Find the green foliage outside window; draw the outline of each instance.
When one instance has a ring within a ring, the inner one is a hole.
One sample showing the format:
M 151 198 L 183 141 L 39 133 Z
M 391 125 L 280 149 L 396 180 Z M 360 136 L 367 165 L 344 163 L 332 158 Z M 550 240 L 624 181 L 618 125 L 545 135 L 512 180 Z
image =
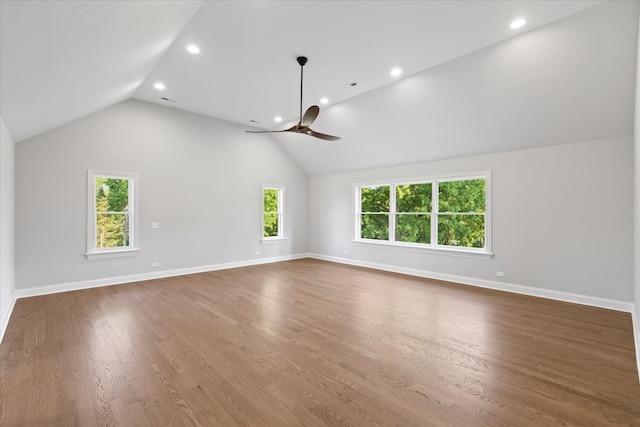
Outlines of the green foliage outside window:
M 437 214 L 437 245 L 481 248 L 485 246 L 486 179 L 473 179 L 471 180 L 447 181 L 438 182 L 438 194 L 433 195 L 433 183 L 402 184 L 382 186 L 360 187 L 360 237 L 364 239 L 389 240 L 389 216 L 393 215 L 395 231 L 392 241 L 411 243 L 432 244 L 431 228 L 432 216 Z M 438 198 L 438 213 L 433 212 L 434 196 Z M 395 191 L 395 210 L 391 198 L 391 191 Z
M 378 187 L 361 187 L 361 237 L 366 239 L 389 240 L 389 216 L 388 214 L 390 205 L 390 186 L 382 186 Z
M 362 214 L 361 219 L 361 237 L 366 239 L 387 240 L 389 239 L 389 214 Z
M 439 191 L 439 212 L 447 212 L 466 213 L 471 212 L 480 213 L 484 213 L 486 204 L 485 197 L 486 192 L 485 189 L 486 184 L 484 179 L 475 179 L 473 180 L 451 181 L 440 182 L 438 185 Z
M 423 183 L 421 184 L 408 184 L 395 186 L 396 194 L 396 210 L 395 237 L 396 241 L 403 242 L 429 244 L 431 237 L 431 223 L 432 183 Z
M 263 194 L 263 237 L 275 237 L 279 236 L 279 198 L 280 190 L 276 188 L 265 188 Z
M 389 212 L 390 204 L 390 186 L 381 186 L 377 187 L 361 187 L 361 212 L 365 213 L 380 212 Z
M 130 229 L 128 208 L 129 200 L 129 180 L 112 178 L 99 177 L 95 179 L 96 191 L 96 198 L 95 202 L 96 218 L 96 248 L 106 248 L 129 247 Z
M 439 215 L 438 220 L 438 244 L 452 246 L 468 247 L 483 248 L 485 243 L 484 224 L 485 219 L 483 215 Z
M 439 183 L 439 199 L 438 209 L 440 213 L 438 217 L 438 244 L 453 246 L 482 248 L 485 244 L 485 219 L 484 215 L 486 203 L 485 179 L 476 179 L 475 180 L 449 181 Z

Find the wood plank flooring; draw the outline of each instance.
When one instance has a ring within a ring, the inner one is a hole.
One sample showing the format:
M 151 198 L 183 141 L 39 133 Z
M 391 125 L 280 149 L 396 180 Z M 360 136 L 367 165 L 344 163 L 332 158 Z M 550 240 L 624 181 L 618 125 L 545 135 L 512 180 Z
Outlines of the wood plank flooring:
M 556 425 L 595 426 L 619 425 L 640 426 L 640 390 L 635 364 L 631 318 L 629 314 L 306 259 L 65 293 L 18 300 L 0 349 L 0 425 L 5 426 L 299 426 L 549 426 Z

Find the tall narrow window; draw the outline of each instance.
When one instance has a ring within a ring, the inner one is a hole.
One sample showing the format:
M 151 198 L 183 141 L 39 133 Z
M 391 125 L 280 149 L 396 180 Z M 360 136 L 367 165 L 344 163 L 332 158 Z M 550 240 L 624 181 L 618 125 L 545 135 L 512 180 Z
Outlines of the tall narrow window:
M 135 188 L 137 184 L 137 176 L 132 174 L 106 173 L 94 171 L 89 171 L 88 176 L 88 245 L 87 257 L 92 258 L 93 256 L 127 254 L 137 251 L 135 244 L 135 226 L 136 222 L 135 195 Z
M 284 239 L 283 208 L 284 189 L 281 187 L 263 187 L 263 216 L 262 214 L 263 233 L 262 240 Z

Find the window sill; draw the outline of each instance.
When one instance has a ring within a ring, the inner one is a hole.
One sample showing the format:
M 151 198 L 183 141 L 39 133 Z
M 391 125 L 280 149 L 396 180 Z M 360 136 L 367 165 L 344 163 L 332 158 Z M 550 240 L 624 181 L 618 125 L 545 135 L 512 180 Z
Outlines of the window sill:
M 138 256 L 141 250 L 142 249 L 136 248 L 131 249 L 121 249 L 100 251 L 85 253 L 86 258 L 91 260 L 92 259 L 112 258 L 121 257 Z
M 261 244 L 271 244 L 282 243 L 286 242 L 287 239 L 283 237 L 279 237 L 275 238 L 263 238 L 259 241 L 261 241 Z
M 383 241 L 356 239 L 352 241 L 358 244 L 369 245 L 391 250 L 399 250 L 413 252 L 427 253 L 439 255 L 446 255 L 464 257 L 483 259 L 491 259 L 494 253 L 483 250 L 476 250 L 469 248 L 457 248 L 439 247 L 415 245 L 411 244 L 394 243 Z

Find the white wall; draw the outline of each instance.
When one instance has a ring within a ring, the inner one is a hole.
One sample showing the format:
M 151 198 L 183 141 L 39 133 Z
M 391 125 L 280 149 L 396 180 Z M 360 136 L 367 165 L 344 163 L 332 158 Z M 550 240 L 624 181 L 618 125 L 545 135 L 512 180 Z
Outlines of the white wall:
M 9 316 L 13 306 L 14 300 L 15 278 L 14 225 L 15 183 L 14 142 L 1 116 L 0 117 L 0 340 L 1 340 L 9 320 Z
M 630 306 L 633 299 L 633 236 L 632 198 L 633 194 L 632 135 L 614 139 L 508 152 L 481 156 L 332 175 L 310 177 L 309 222 L 310 226 L 310 252 L 327 257 L 336 257 L 476 279 L 497 281 L 536 288 L 625 302 Z M 353 242 L 354 220 L 353 184 L 377 180 L 435 176 L 453 173 L 475 172 L 492 169 L 493 229 L 493 260 L 474 259 L 457 256 L 427 254 Z M 504 279 L 496 277 L 497 271 L 506 272 Z
M 307 252 L 307 176 L 269 136 L 246 134 L 240 125 L 137 100 L 129 100 L 17 144 L 16 149 L 16 290 L 123 276 L 284 256 Z M 89 260 L 85 258 L 86 247 L 87 169 L 139 173 L 140 255 L 135 257 Z M 261 245 L 261 184 L 277 184 L 286 186 L 286 242 Z M 150 222 L 159 222 L 160 228 L 152 231 Z M 160 269 L 151 268 L 151 262 L 160 262 Z

